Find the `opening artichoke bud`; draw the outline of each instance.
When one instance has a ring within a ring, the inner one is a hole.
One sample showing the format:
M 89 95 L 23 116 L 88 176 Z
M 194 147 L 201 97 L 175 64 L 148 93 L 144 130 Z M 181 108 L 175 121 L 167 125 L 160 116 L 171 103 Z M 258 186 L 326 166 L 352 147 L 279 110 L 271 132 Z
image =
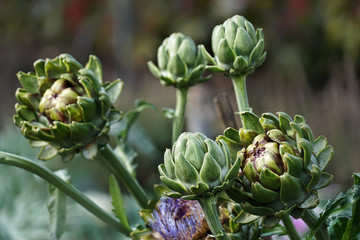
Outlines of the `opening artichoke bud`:
M 85 67 L 80 64 L 70 54 L 62 54 L 54 59 L 38 60 L 34 63 L 35 73 L 27 73 L 19 72 L 17 76 L 23 87 L 17 90 L 16 95 L 19 102 L 16 107 L 17 114 L 13 116 L 15 124 L 20 127 L 23 135 L 42 148 L 39 154 L 39 159 L 46 160 L 60 154 L 65 161 L 70 160 L 75 154 L 80 152 L 87 158 L 93 159 L 96 155 L 98 146 L 105 144 L 110 123 L 113 115 L 118 113 L 112 106 L 121 93 L 112 89 L 121 89 L 122 83 L 119 78 L 110 84 L 102 82 L 102 68 L 99 59 L 95 56 L 91 55 Z
M 322 136 L 315 140 L 310 128 L 302 116 L 296 116 L 294 121 L 285 113 L 280 112 L 275 115 L 267 112 L 260 118 L 250 112 L 242 112 L 241 116 L 247 129 L 240 129 L 238 137 L 226 133 L 220 138 L 227 142 L 234 142 L 238 144 L 229 146 L 238 147 L 238 157 L 241 161 L 241 167 L 237 178 L 236 185 L 227 191 L 228 195 L 242 206 L 245 211 L 254 215 L 275 217 L 280 219 L 282 216 L 291 214 L 294 209 L 298 209 L 297 213 L 306 208 L 314 208 L 318 203 L 317 190 L 330 184 L 333 177 L 324 171 L 333 154 L 333 150 Z

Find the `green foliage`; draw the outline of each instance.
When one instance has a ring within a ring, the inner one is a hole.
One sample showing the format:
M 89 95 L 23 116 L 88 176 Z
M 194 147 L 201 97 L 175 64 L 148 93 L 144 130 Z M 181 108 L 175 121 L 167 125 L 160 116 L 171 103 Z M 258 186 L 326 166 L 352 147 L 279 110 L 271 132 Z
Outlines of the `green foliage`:
M 58 189 L 53 185 L 49 184 L 48 186 L 49 194 L 47 205 L 50 217 L 49 224 L 50 235 L 53 240 L 59 240 L 65 229 L 66 209 L 66 195 L 62 191 Z M 56 174 L 66 182 L 70 183 L 70 177 L 66 170 L 59 170 Z
M 355 172 L 353 176 L 354 180 L 354 184 L 345 194 L 341 193 L 337 196 L 335 200 L 328 202 L 315 225 L 307 237 L 308 240 L 312 239 L 317 230 L 324 224 L 328 224 L 328 229 L 331 239 L 360 239 L 360 227 L 359 223 L 360 217 L 360 174 Z

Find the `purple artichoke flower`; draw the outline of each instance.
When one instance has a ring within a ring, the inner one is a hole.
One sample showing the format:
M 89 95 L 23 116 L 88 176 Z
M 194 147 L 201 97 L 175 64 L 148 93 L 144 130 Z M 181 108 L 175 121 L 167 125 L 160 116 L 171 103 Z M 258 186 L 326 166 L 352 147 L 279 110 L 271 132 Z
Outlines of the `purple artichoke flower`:
M 161 235 L 164 239 L 169 240 L 189 240 L 198 239 L 205 236 L 209 229 L 205 219 L 204 214 L 200 205 L 197 201 L 180 199 L 167 198 L 163 197 L 160 200 L 155 209 L 151 214 L 152 218 L 148 220 L 150 227 Z

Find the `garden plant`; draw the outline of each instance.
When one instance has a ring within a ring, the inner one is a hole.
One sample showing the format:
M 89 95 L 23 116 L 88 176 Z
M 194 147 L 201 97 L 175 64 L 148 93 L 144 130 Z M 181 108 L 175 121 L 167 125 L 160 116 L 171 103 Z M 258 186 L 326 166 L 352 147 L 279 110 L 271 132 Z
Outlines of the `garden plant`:
M 292 239 L 360 239 L 360 173 L 353 173 L 354 185 L 345 193 L 341 193 L 334 199 L 320 199 L 317 191 L 330 185 L 334 177 L 325 170 L 335 152 L 324 136 L 315 137 L 304 117 L 300 115 L 290 116 L 284 112 L 255 114 L 248 100 L 246 86 L 246 77 L 254 72 L 266 60 L 265 39 L 262 29 L 256 28 L 244 16 L 235 15 L 213 29 L 211 41 L 211 51 L 203 45 L 197 45 L 190 37 L 180 33 L 173 33 L 163 41 L 157 52 L 157 63 L 148 62 L 149 70 L 163 85 L 176 88 L 176 109 L 164 109 L 163 114 L 172 119 L 172 146 L 164 152 L 163 163 L 158 168 L 160 181 L 151 192 L 145 190 L 138 182 L 132 154 L 127 140 L 129 131 L 142 109 L 155 107 L 150 103 L 142 100 L 136 102 L 136 108 L 127 112 L 116 109 L 114 105 L 123 89 L 123 82 L 119 79 L 111 82 L 103 81 L 102 62 L 92 54 L 84 66 L 69 54 L 62 54 L 52 59 L 41 59 L 34 62 L 34 72 L 19 72 L 17 76 L 22 86 L 15 93 L 18 102 L 15 107 L 14 122 L 33 147 L 39 147 L 38 160 L 71 162 L 78 153 L 88 160 L 98 159 L 113 172 L 109 177 L 109 193 L 112 199 L 113 213 L 107 212 L 72 185 L 66 168 L 54 171 L 42 164 L 27 157 L 0 151 L 0 163 L 24 169 L 45 180 L 49 185 L 48 203 L 50 232 L 49 238 L 60 239 L 65 230 L 66 211 L 65 196 L 69 197 L 99 219 L 123 234 L 124 238 L 180 240 L 195 239 L 259 239 L 285 235 Z M 212 79 L 210 72 L 221 74 L 232 81 L 234 89 L 238 111 L 230 113 L 242 123 L 239 130 L 228 126 L 217 139 L 212 139 L 199 132 L 194 133 L 184 130 L 184 118 L 189 92 L 193 86 Z M 127 217 L 122 193 L 119 182 L 140 207 L 141 224 L 132 224 Z M 310 228 L 306 235 L 300 236 L 296 227 L 295 219 L 301 219 Z M 123 128 L 112 128 L 118 124 L 122 124 Z M 321 208 L 318 203 L 325 203 Z

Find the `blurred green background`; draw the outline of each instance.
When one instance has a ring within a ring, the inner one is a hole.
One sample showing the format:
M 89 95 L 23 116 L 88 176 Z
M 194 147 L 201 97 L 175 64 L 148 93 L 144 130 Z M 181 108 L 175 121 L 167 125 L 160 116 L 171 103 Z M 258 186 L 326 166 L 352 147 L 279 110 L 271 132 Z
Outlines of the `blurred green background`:
M 264 64 L 248 77 L 247 85 L 250 104 L 256 113 L 284 111 L 291 115 L 300 114 L 304 116 L 316 136 L 324 135 L 335 149 L 335 155 L 327 170 L 335 176 L 334 182 L 344 189 L 352 184 L 351 173 L 360 170 L 360 149 L 359 145 L 360 131 L 360 2 L 356 0 L 278 0 L 274 1 L 266 0 L 120 0 L 0 0 L 0 80 L 2 85 L 0 89 L 1 129 L 15 135 L 20 131 L 10 127 L 15 101 L 14 92 L 20 85 L 15 75 L 19 71 L 33 71 L 32 64 L 38 58 L 52 58 L 64 52 L 70 53 L 84 65 L 91 53 L 101 58 L 104 70 L 104 80 L 111 81 L 119 77 L 125 82 L 125 88 L 116 106 L 126 111 L 132 108 L 135 99 L 144 99 L 156 105 L 158 111 L 146 110 L 141 114 L 136 126 L 131 130 L 130 142 L 139 155 L 135 160 L 138 165 L 137 171 L 140 182 L 149 189 L 158 179 L 157 165 L 162 162 L 162 155 L 165 148 L 170 146 L 171 121 L 162 117 L 161 111 L 162 107 L 174 107 L 175 91 L 170 87 L 164 87 L 149 73 L 146 63 L 150 60 L 156 61 L 156 52 L 163 39 L 175 32 L 181 32 L 193 38 L 197 44 L 204 44 L 211 53 L 210 42 L 213 27 L 236 14 L 244 15 L 254 26 L 263 28 L 268 56 Z M 235 109 L 235 101 L 231 81 L 218 74 L 214 74 L 212 79 L 191 89 L 189 95 L 189 106 L 186 114 L 188 131 L 200 131 L 213 138 L 222 133 L 223 127 L 216 113 L 213 98 L 223 92 L 227 92 Z M 91 190 L 107 193 L 108 171 L 99 161 L 75 160 L 69 166 L 75 185 L 84 191 Z M 15 179 L 21 174 L 17 172 L 8 179 Z M 1 142 L 7 141 L 6 135 L 2 134 Z M 3 150 L 14 151 L 5 147 L 1 145 Z

